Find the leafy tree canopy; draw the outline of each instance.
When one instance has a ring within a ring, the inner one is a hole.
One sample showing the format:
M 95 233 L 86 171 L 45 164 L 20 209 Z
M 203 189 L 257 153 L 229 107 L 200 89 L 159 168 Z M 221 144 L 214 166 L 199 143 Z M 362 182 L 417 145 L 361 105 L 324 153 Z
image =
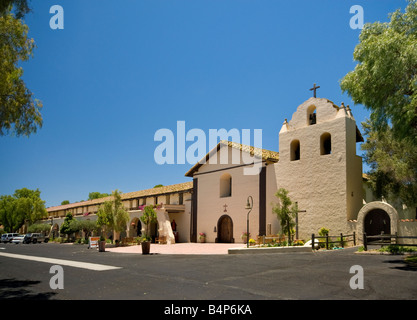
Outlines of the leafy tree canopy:
M 366 151 L 365 160 L 371 167 L 370 176 L 370 182 L 378 196 L 393 197 L 399 198 L 403 203 L 411 206 L 417 204 L 417 164 L 416 160 L 417 140 L 417 0 L 410 0 L 404 13 L 398 10 L 391 14 L 390 22 L 384 23 L 377 22 L 365 25 L 359 37 L 360 41 L 354 51 L 354 58 L 358 63 L 353 71 L 349 72 L 341 81 L 342 91 L 348 93 L 356 104 L 361 104 L 371 111 L 370 117 L 363 125 L 367 141 L 362 145 L 362 149 Z
M 10 8 L 14 8 L 16 13 L 16 18 L 20 19 L 21 18 L 32 10 L 30 9 L 29 5 L 28 0 L 0 0 L 0 15 L 3 15 L 7 13 L 10 9 Z
M 70 234 L 75 232 L 77 228 L 76 227 L 76 221 L 73 217 L 73 215 L 69 212 L 68 212 L 60 229 L 60 233 L 69 235 Z
M 369 173 L 370 179 L 370 185 L 375 192 L 377 197 L 383 196 L 391 200 L 398 198 L 404 203 L 409 206 L 414 206 L 417 202 L 417 148 L 412 146 L 409 140 L 394 138 L 393 129 L 388 125 L 385 126 L 385 130 L 375 130 L 373 122 L 369 118 L 366 122 L 362 123 L 367 138 L 366 142 L 362 145 L 362 149 L 366 151 L 364 158 L 369 165 L 371 169 Z
M 391 20 L 387 23 L 377 22 L 365 25 L 359 37 L 360 43 L 356 46 L 353 56 L 358 63 L 353 71 L 349 72 L 341 81 L 342 91 L 348 93 L 356 104 L 361 104 L 372 111 L 372 119 L 376 130 L 384 130 L 387 123 L 391 123 L 394 136 L 412 140 L 413 145 L 417 146 L 417 0 L 410 0 L 404 14 L 399 10 L 391 14 Z
M 12 1 L 2 0 L 0 3 L 0 102 L 0 136 L 11 133 L 17 136 L 28 136 L 42 126 L 43 120 L 40 111 L 42 107 L 42 103 L 34 98 L 32 92 L 27 88 L 25 83 L 22 78 L 23 74 L 23 69 L 20 64 L 32 57 L 35 44 L 33 39 L 28 38 L 28 27 L 22 20 L 15 17 L 10 11 L 10 4 L 15 4 L 17 7 L 17 15 L 22 15 L 28 11 L 25 9 L 26 1 L 16 0 Z
M 105 201 L 99 208 L 97 215 L 97 225 L 101 226 L 108 230 L 112 230 L 118 232 L 124 231 L 129 220 L 129 215 L 122 202 L 121 193 L 118 189 L 112 192 L 113 200 Z
M 5 231 L 14 232 L 20 228 L 26 221 L 31 224 L 47 216 L 47 212 L 45 206 L 45 202 L 41 198 L 39 189 L 33 190 L 23 188 L 15 191 L 14 195 L 8 195 L 0 196 L 0 223 L 4 225 Z
M 106 193 L 95 192 L 91 192 L 90 191 L 88 200 L 98 199 L 101 198 L 110 196 L 110 194 Z
M 146 241 L 150 241 L 151 237 L 150 233 L 151 223 L 153 223 L 157 222 L 157 214 L 155 210 L 154 209 L 153 205 L 148 205 L 144 208 L 142 216 L 141 215 L 140 219 L 145 225 L 145 233 L 143 237 Z

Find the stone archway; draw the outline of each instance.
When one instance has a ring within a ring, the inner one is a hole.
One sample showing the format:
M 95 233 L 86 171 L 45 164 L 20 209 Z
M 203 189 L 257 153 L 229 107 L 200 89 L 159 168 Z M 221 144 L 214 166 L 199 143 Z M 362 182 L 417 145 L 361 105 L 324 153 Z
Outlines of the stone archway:
M 233 232 L 233 222 L 230 216 L 228 215 L 224 215 L 219 218 L 217 225 L 217 235 L 216 242 L 221 243 L 234 243 Z
M 365 232 L 369 235 L 374 235 L 381 234 L 381 230 L 386 234 L 395 234 L 398 229 L 398 223 L 399 217 L 398 213 L 394 207 L 389 204 L 385 202 L 379 201 L 375 201 L 367 204 L 359 211 L 357 220 L 358 226 L 357 231 L 360 238 L 362 238 L 363 233 Z
M 129 228 L 129 237 L 136 237 L 141 236 L 142 232 L 142 226 L 141 222 L 139 218 L 136 217 L 131 220 Z

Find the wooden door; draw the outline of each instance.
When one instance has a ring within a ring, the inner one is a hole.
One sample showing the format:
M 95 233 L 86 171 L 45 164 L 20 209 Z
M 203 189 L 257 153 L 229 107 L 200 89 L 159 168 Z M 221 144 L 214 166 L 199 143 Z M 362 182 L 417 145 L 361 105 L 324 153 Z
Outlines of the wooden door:
M 218 221 L 218 229 L 217 227 L 218 233 L 217 242 L 222 243 L 230 243 L 234 242 L 233 233 L 233 224 L 232 219 L 227 215 L 223 215 Z
M 365 231 L 367 235 L 378 235 L 382 232 L 385 234 L 390 234 L 390 218 L 388 214 L 383 210 L 379 209 L 375 209 L 366 214 L 365 219 L 364 226 L 365 224 Z

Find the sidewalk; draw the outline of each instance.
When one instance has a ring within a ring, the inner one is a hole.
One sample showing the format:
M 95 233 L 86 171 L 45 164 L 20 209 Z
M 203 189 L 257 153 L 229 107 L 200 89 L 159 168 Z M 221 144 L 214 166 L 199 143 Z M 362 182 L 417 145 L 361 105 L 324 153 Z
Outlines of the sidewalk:
M 228 248 L 243 248 L 245 245 L 241 243 L 235 244 L 237 243 L 180 243 L 168 245 L 166 244 L 156 244 L 152 243 L 150 251 L 151 254 L 198 254 L 202 255 L 221 254 L 228 254 Z M 141 245 L 134 245 L 132 246 L 106 248 L 106 251 L 112 252 L 123 253 L 142 253 Z

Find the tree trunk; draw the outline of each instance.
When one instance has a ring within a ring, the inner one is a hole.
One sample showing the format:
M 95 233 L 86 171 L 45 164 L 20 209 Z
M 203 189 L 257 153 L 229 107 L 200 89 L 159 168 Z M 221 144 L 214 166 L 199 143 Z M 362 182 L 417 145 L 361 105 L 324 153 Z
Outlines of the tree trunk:
M 287 219 L 287 223 L 288 239 L 288 245 L 290 245 L 291 241 L 290 225 L 290 221 L 288 220 Z

